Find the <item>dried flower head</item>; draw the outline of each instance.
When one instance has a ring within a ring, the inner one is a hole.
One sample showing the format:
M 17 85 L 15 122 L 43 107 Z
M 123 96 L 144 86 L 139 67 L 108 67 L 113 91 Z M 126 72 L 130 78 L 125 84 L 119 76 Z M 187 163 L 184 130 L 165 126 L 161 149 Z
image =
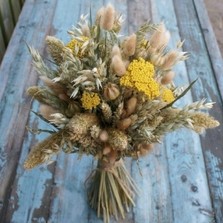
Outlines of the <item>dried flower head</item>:
M 130 56 L 134 55 L 135 54 L 136 46 L 136 34 L 132 34 L 132 35 L 128 37 L 125 41 L 123 45 L 123 50 L 125 55 Z
M 88 92 L 84 91 L 81 98 L 82 106 L 84 109 L 88 110 L 94 108 L 96 108 L 98 104 L 99 106 L 100 102 L 100 99 L 97 93 Z
M 154 66 L 150 63 L 141 58 L 137 59 L 139 60 L 133 60 L 130 64 L 127 71 L 123 77 L 121 77 L 120 82 L 121 86 L 123 86 L 133 88 L 141 92 L 145 93 L 149 99 L 153 99 L 160 95 L 159 89 L 159 85 L 154 78 L 155 71 L 154 70 Z
M 112 30 L 113 26 L 114 26 L 115 18 L 115 11 L 114 7 L 110 4 L 108 4 L 107 7 L 104 8 L 103 12 L 101 12 L 100 24 L 101 28 L 105 29 L 106 30 Z
M 112 58 L 112 62 L 111 65 L 117 75 L 120 76 L 124 75 L 126 71 L 125 65 L 121 58 L 117 55 L 116 55 Z

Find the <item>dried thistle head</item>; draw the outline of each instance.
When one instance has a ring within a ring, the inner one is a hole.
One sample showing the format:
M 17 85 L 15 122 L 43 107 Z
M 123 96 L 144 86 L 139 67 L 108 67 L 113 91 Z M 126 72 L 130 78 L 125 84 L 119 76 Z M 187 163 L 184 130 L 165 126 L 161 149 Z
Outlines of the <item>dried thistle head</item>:
M 109 136 L 108 141 L 109 145 L 115 150 L 122 151 L 122 150 L 126 150 L 128 146 L 128 140 L 126 134 L 119 130 L 118 129 L 110 128 L 111 129 L 107 129 L 108 135 Z
M 97 125 L 99 124 L 99 120 L 97 116 L 95 114 L 91 113 L 80 113 L 75 115 L 70 119 L 70 120 L 66 127 L 69 131 L 70 132 L 74 134 L 82 135 L 86 135 L 88 132 L 91 126 Z

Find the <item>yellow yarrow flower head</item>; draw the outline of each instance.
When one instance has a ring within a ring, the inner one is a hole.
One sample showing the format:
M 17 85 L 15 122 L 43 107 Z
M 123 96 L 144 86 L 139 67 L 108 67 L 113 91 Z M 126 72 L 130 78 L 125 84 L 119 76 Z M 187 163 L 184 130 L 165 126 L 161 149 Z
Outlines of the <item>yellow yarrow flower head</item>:
M 174 94 L 173 93 L 170 89 L 166 88 L 162 88 L 161 91 L 162 89 L 161 93 L 161 97 L 163 101 L 170 103 L 175 100 Z
M 99 106 L 100 102 L 100 99 L 97 93 L 89 92 L 84 91 L 81 98 L 82 106 L 84 109 L 89 110 L 93 108 L 96 108 L 98 104 Z
M 73 39 L 65 46 L 72 50 L 73 53 L 75 54 L 76 49 L 78 49 L 77 56 L 80 58 L 84 58 L 82 57 L 86 56 L 86 52 L 82 52 L 82 49 L 81 48 L 85 42 L 89 40 L 89 39 L 90 38 L 84 36 L 80 37 L 80 39 L 81 40 Z
M 154 78 L 155 71 L 154 68 L 153 64 L 149 62 L 144 60 L 143 58 L 139 58 L 138 60 L 133 60 L 129 65 L 126 73 L 121 77 L 120 81 L 120 85 L 123 86 L 133 88 L 140 92 L 141 92 L 145 93 L 148 97 L 149 99 L 153 99 L 159 96 L 160 94 L 159 88 L 159 84 L 157 82 Z

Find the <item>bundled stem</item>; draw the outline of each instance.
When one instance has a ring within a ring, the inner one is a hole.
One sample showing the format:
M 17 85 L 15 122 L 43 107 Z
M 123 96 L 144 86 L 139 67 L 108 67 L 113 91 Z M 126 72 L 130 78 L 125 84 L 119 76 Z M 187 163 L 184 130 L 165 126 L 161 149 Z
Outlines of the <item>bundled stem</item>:
M 125 216 L 125 212 L 129 210 L 130 206 L 135 205 L 133 199 L 135 194 L 138 190 L 133 180 L 126 169 L 122 160 L 117 161 L 113 166 L 109 165 L 106 161 L 102 160 L 98 160 L 98 167 L 93 174 L 90 183 L 88 190 L 88 194 L 89 200 L 91 207 L 97 210 L 98 217 L 104 216 L 103 217 L 105 223 L 110 223 L 110 216 L 113 215 L 117 220 L 120 215 L 124 220 Z

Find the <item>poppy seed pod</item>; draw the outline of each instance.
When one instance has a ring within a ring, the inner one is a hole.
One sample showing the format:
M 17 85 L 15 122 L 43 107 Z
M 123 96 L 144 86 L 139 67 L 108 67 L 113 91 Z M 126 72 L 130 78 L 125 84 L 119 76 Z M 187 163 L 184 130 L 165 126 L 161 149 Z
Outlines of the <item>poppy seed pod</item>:
M 104 93 L 103 91 L 105 99 L 109 101 L 111 100 L 115 100 L 120 94 L 120 92 L 117 85 L 112 83 L 108 83 L 105 87 L 104 89 Z

